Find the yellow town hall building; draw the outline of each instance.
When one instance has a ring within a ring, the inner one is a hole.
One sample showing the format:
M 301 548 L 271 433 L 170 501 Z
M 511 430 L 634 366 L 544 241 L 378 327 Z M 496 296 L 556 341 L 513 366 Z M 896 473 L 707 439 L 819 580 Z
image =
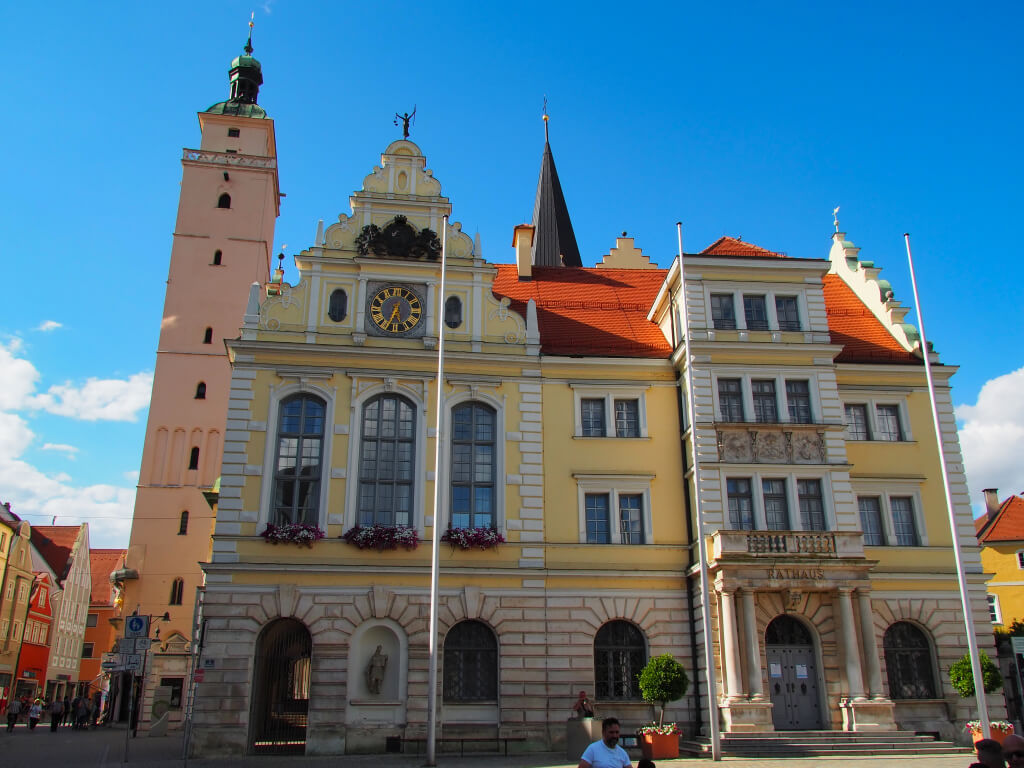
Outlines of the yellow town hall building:
M 545 142 L 532 224 L 510 225 L 514 263 L 491 263 L 458 223 L 443 224 L 453 208 L 419 146 L 404 137 L 388 145 L 343 212 L 297 255 L 288 282 L 269 277 L 278 181 L 273 124 L 256 102 L 262 75 L 250 49 L 232 63 L 232 98 L 200 114 L 202 146 L 183 155 L 183 184 L 139 495 L 125 575 L 127 605 L 149 615 L 171 614 L 149 659 L 147 691 L 201 669 L 192 693 L 192 753 L 202 755 L 295 751 L 308 754 L 375 752 L 426 734 L 431 536 L 441 526 L 438 717 L 441 733 L 507 735 L 520 750 L 561 749 L 576 692 L 588 691 L 600 716 L 615 714 L 629 730 L 652 717 L 635 679 L 648 658 L 668 652 L 681 661 L 695 683 L 667 712 L 689 738 L 708 733 L 704 643 L 712 642 L 717 714 L 724 732 L 926 730 L 952 739 L 969 713 L 949 685 L 945 670 L 967 649 L 919 340 L 879 269 L 838 231 L 823 258 L 794 258 L 728 237 L 660 269 L 624 234 L 602 255 L 579 253 L 549 145 Z M 987 606 L 949 390 L 953 369 L 933 354 L 943 430 L 978 628 L 987 631 Z M 435 471 L 438 334 L 444 324 L 445 372 L 441 385 L 442 461 Z M 708 541 L 711 592 L 700 593 L 696 540 Z M 441 294 L 441 238 L 446 239 L 448 266 Z M 693 505 L 699 493 L 705 530 L 698 530 Z M 698 477 L 689 447 L 696 432 Z M 713 623 L 700 621 L 706 599 Z

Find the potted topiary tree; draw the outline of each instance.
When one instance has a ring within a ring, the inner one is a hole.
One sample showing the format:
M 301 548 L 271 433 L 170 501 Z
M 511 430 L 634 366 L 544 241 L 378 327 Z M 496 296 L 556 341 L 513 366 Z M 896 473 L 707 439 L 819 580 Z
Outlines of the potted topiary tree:
M 950 666 L 949 677 L 952 686 L 962 698 L 969 698 L 975 696 L 973 671 L 970 656 L 967 653 Z M 983 688 L 986 694 L 998 691 L 1003 687 L 1002 675 L 996 663 L 991 660 L 985 652 L 980 651 L 980 665 L 982 670 Z M 1004 737 L 1013 733 L 1013 725 L 1005 721 L 990 721 L 991 738 L 1001 743 Z M 966 729 L 971 732 L 973 741 L 977 742 L 984 737 L 978 719 L 966 722 Z
M 676 723 L 664 724 L 665 709 L 668 703 L 683 698 L 688 688 L 689 680 L 682 665 L 670 654 L 663 654 L 650 659 L 638 676 L 639 687 L 644 700 L 654 705 L 660 705 L 660 716 L 657 724 L 653 723 L 640 727 L 637 732 L 640 737 L 643 756 L 647 759 L 666 759 L 679 757 L 679 731 Z

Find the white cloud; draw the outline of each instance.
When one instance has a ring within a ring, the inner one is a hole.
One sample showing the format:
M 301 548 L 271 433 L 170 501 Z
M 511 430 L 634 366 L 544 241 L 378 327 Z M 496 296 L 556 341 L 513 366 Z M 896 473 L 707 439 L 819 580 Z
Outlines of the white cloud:
M 0 388 L 0 410 L 13 410 L 23 407 L 34 391 L 39 377 L 38 371 L 30 361 L 14 356 L 21 348 L 21 339 L 13 338 L 5 345 L 0 342 L 0 371 L 3 371 L 3 384 Z
M 981 492 L 984 488 L 998 488 L 1000 498 L 1004 499 L 1011 494 L 1024 492 L 1024 463 L 1020 460 L 1024 452 L 1024 367 L 1013 372 L 988 380 L 981 389 L 976 404 L 956 406 L 956 417 L 963 422 L 960 428 L 960 435 L 972 504 L 976 508 L 983 502 Z
M 75 455 L 80 450 L 76 447 L 68 444 L 52 443 L 45 443 L 40 450 L 47 451 L 55 451 L 65 453 L 67 458 L 73 460 L 75 459 Z
M 39 331 L 46 332 L 52 331 L 63 327 L 61 323 L 53 320 L 46 320 L 38 326 L 35 330 Z
M 45 393 L 34 396 L 28 403 L 31 407 L 44 410 L 50 413 L 86 421 L 106 420 L 136 422 L 138 412 L 149 405 L 153 379 L 152 373 L 136 373 L 126 380 L 89 378 L 83 386 L 77 387 L 70 382 L 53 386 Z
M 138 483 L 139 478 L 140 474 L 139 470 L 130 470 L 122 473 L 122 476 L 133 483 Z

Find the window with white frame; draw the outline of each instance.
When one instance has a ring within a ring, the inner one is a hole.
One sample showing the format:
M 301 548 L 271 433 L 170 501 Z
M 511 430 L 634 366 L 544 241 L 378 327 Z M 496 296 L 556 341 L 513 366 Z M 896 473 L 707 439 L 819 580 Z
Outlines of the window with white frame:
M 777 296 L 775 300 L 777 318 L 779 330 L 788 331 L 797 331 L 801 330 L 801 324 L 799 316 L 798 301 L 796 296 Z
M 821 479 L 800 479 L 796 482 L 802 529 L 807 530 L 826 530 L 822 484 Z
M 910 431 L 902 402 L 884 402 L 880 396 L 878 400 L 870 397 L 863 402 L 850 402 L 844 404 L 847 440 L 901 442 L 911 440 Z
M 769 330 L 766 297 L 763 295 L 744 295 L 743 300 L 745 322 L 748 330 Z
M 721 375 L 715 377 L 715 392 L 718 417 L 723 422 L 742 422 L 751 418 L 756 423 L 814 423 L 817 395 L 816 379 L 810 378 L 789 378 L 783 372 L 771 377 L 731 374 L 724 370 Z M 785 416 L 785 422 L 780 417 Z
M 319 520 L 320 484 L 322 468 L 323 439 L 325 424 L 325 403 L 318 398 L 308 395 L 296 395 L 285 400 L 280 404 L 271 521 L 276 525 L 295 523 L 317 524 Z
M 845 409 L 847 439 L 852 440 L 865 441 L 870 439 L 870 433 L 868 423 L 867 405 L 863 404 L 846 404 Z
M 466 402 L 452 408 L 452 447 L 450 480 L 451 486 L 451 528 L 495 528 L 496 428 L 496 411 L 489 406 L 478 402 Z
M 580 543 L 603 544 L 645 544 L 651 541 L 650 477 L 587 475 L 577 475 L 580 510 Z
M 1016 554 L 1017 558 L 1018 568 L 1024 570 L 1024 550 L 1018 550 Z
M 719 409 L 720 417 L 724 422 L 740 423 L 744 421 L 743 396 L 741 380 L 737 378 L 718 378 Z
M 988 605 L 990 620 L 992 624 L 1003 624 L 999 600 L 997 595 L 989 593 L 987 596 Z
M 385 394 L 373 398 L 364 405 L 361 422 L 361 437 L 357 501 L 358 511 L 357 523 L 362 526 L 377 524 L 411 526 L 413 521 L 413 489 L 416 417 L 415 406 L 407 399 L 397 395 Z
M 908 496 L 890 496 L 890 502 L 896 546 L 918 546 L 920 542 L 915 518 L 912 498 Z
M 908 483 L 905 490 L 895 492 L 880 489 L 873 492 L 858 493 L 857 500 L 865 546 L 921 546 L 926 543 L 921 528 L 918 498 Z
M 881 505 L 880 497 L 875 496 L 858 497 L 858 507 L 860 515 L 863 535 L 863 542 L 865 546 L 880 546 L 885 544 L 885 536 L 882 524 Z
M 788 500 L 784 479 L 778 478 L 763 478 L 762 486 L 764 510 L 767 530 L 790 530 L 790 520 Z
M 721 476 L 726 493 L 725 527 L 735 530 L 829 530 L 830 519 L 825 501 L 826 480 L 822 478 L 799 478 L 789 475 L 768 474 L 755 471 L 748 477 Z
M 887 404 L 878 404 L 876 407 L 876 422 L 877 426 L 876 437 L 878 440 L 889 441 L 903 441 L 903 434 L 900 423 L 899 412 L 898 406 Z
M 643 390 L 634 388 L 597 389 L 589 387 L 573 387 L 575 402 L 575 437 L 596 437 L 643 438 L 647 437 L 647 425 L 645 409 L 645 395 Z
M 755 421 L 761 423 L 778 423 L 778 414 L 776 394 L 776 382 L 772 379 L 753 379 L 751 383 Z
M 750 478 L 728 478 L 727 483 L 727 492 L 730 527 L 735 530 L 751 530 L 755 528 L 751 482 Z
M 734 300 L 732 294 L 711 294 L 711 304 L 713 325 L 715 329 L 731 330 L 736 328 L 736 319 L 734 305 Z
M 711 326 L 716 330 L 789 331 L 801 331 L 806 325 L 802 294 L 798 289 L 792 288 L 777 294 L 772 290 L 750 285 L 748 290 L 741 288 L 709 285 L 705 296 L 710 305 Z
M 791 380 L 787 379 L 785 383 L 786 387 L 786 393 L 790 423 L 812 423 L 813 419 L 811 409 L 809 380 Z

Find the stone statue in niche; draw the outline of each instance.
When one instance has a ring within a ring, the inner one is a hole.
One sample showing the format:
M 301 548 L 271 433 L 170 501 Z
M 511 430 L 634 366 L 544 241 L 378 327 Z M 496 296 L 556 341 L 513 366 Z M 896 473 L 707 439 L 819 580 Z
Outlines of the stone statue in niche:
M 382 652 L 382 646 L 378 645 L 375 652 L 371 657 L 366 670 L 366 675 L 367 685 L 370 693 L 379 695 L 384 679 L 386 668 L 388 661 L 388 656 Z

